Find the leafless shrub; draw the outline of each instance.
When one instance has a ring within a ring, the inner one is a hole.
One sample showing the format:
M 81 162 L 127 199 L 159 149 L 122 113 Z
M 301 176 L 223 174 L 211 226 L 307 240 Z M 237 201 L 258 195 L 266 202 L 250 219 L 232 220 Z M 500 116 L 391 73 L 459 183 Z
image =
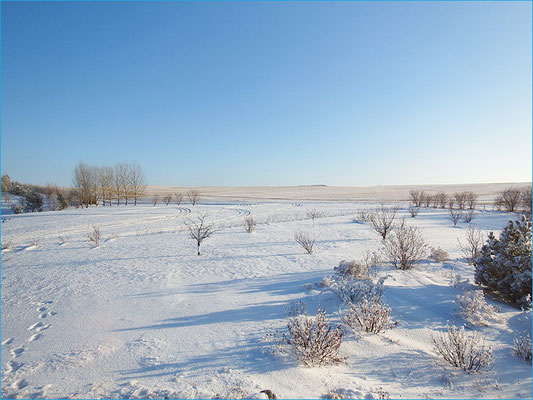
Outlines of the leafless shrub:
M 450 197 L 448 200 L 448 207 L 449 209 L 453 209 L 455 204 L 455 203 L 454 199 Z
M 200 198 L 200 194 L 199 190 L 195 189 L 191 189 L 186 193 L 187 197 L 192 205 L 194 206 L 195 204 L 199 202 Z
M 65 236 L 66 235 L 62 236 L 59 236 L 57 237 L 60 243 L 60 244 L 64 244 L 68 243 L 70 239 L 69 236 Z
M 11 239 L 7 239 L 3 241 L 2 240 L 1 247 L 1 251 L 11 251 L 13 248 L 12 240 Z
M 299 231 L 295 233 L 294 238 L 297 243 L 305 249 L 308 254 L 312 254 L 315 241 L 314 237 L 308 233 L 307 233 L 303 231 Z
M 374 274 L 376 269 L 377 268 L 383 265 L 383 261 L 379 254 L 376 252 L 372 251 L 372 252 L 367 250 L 361 262 L 365 265 L 367 270 L 370 275 Z
M 382 204 L 381 207 L 369 214 L 369 220 L 372 227 L 379 235 L 381 235 L 382 239 L 385 240 L 388 233 L 393 229 L 393 225 L 397 212 L 397 208 L 390 207 L 386 207 Z
M 457 206 L 457 208 L 461 210 L 465 208 L 465 206 L 467 199 L 466 192 L 455 192 L 454 195 L 455 202 Z
M 501 203 L 501 204 L 507 211 L 512 212 L 516 211 L 517 208 L 520 203 L 521 193 L 519 189 L 508 188 L 503 191 L 499 193 L 498 199 Z
M 167 207 L 172 199 L 172 195 L 165 195 L 163 198 L 163 202 L 164 202 Z
M 312 219 L 314 226 L 314 223 L 315 219 L 320 217 L 321 215 L 321 213 L 315 209 L 313 208 L 314 209 L 307 210 L 306 214 L 308 218 Z
M 338 266 L 334 268 L 337 274 L 346 279 L 354 279 L 363 278 L 367 277 L 368 273 L 368 268 L 366 264 L 363 264 L 356 261 L 346 261 L 342 260 Z
M 286 311 L 288 317 L 296 317 L 301 315 L 305 315 L 307 314 L 306 305 L 304 302 L 300 301 L 294 301 L 289 304 L 289 306 Z
M 459 328 L 453 325 L 448 325 L 446 333 L 439 332 L 432 337 L 434 349 L 442 358 L 444 362 L 455 367 L 463 369 L 465 371 L 474 373 L 490 369 L 494 361 L 492 346 L 486 347 L 484 343 L 484 339 L 481 339 L 477 332 L 474 332 L 472 336 L 467 335 L 463 327 Z
M 409 193 L 410 197 L 412 202 L 415 207 L 421 207 L 424 199 L 425 193 L 424 191 L 412 190 Z
M 427 208 L 428 208 L 433 200 L 433 198 L 434 196 L 430 194 L 424 194 L 422 197 L 422 204 Z
M 174 197 L 175 201 L 178 206 L 182 203 L 183 199 L 183 193 L 179 192 L 175 192 L 177 193 L 174 193 Z
M 521 358 L 527 362 L 532 363 L 532 343 L 531 338 L 527 332 L 524 332 L 523 334 L 515 338 L 514 341 L 513 354 Z
M 449 219 L 453 222 L 454 226 L 456 226 L 458 222 L 463 216 L 463 210 L 450 208 L 448 211 L 449 217 Z
M 480 256 L 484 240 L 484 236 L 482 231 L 478 229 L 471 225 L 466 231 L 466 238 L 465 236 L 466 243 L 463 243 L 458 239 L 459 246 L 468 263 L 471 265 L 473 265 L 476 258 Z
M 415 206 L 411 206 L 410 208 L 409 206 L 409 211 L 412 218 L 416 217 L 417 216 L 419 212 L 419 208 Z
M 431 247 L 430 252 L 429 259 L 441 263 L 445 262 L 449 260 L 449 255 L 446 251 L 439 247 L 437 248 Z
M 381 298 L 384 290 L 384 281 L 389 277 L 387 276 L 382 277 L 376 282 L 370 279 L 344 280 L 346 279 L 334 279 L 327 290 L 332 292 L 338 296 L 343 303 L 352 304 L 356 304 L 363 298 L 373 298 L 371 297 Z
M 435 199 L 437 202 L 439 207 L 442 208 L 446 208 L 446 207 L 448 200 L 448 195 L 444 192 L 439 192 L 435 195 Z
M 497 313 L 498 312 L 497 308 L 486 303 L 483 291 L 481 290 L 469 290 L 456 297 L 456 303 L 458 306 L 458 314 L 467 322 L 472 325 L 488 325 L 487 320 L 496 321 L 499 319 Z
M 330 276 L 324 276 L 317 285 L 321 288 L 328 288 L 335 282 L 333 278 Z
M 34 238 L 30 239 L 30 247 L 39 247 L 41 244 L 41 238 Z
M 246 232 L 251 233 L 254 231 L 255 231 L 256 225 L 257 224 L 255 219 L 251 216 L 247 216 L 244 220 L 244 227 Z
M 344 335 L 340 325 L 335 328 L 326 321 L 325 317 L 326 311 L 319 308 L 315 317 L 300 316 L 290 318 L 287 325 L 288 333 L 285 337 L 286 342 L 291 346 L 294 351 L 296 358 L 306 366 L 318 366 L 341 363 L 346 359 L 338 354 Z
M 88 229 L 87 236 L 90 243 L 92 243 L 93 248 L 94 247 L 98 247 L 100 243 L 101 238 L 101 234 L 100 229 L 97 225 L 92 225 L 90 229 Z
M 217 230 L 213 224 L 206 222 L 207 214 L 198 214 L 196 221 L 188 219 L 184 222 L 186 227 L 189 231 L 189 237 L 197 242 L 197 255 L 200 256 L 200 247 L 202 242 L 206 239 L 212 236 Z
M 359 210 L 358 214 L 357 214 L 356 218 L 354 218 L 353 222 L 360 223 L 368 222 L 369 220 L 369 213 L 365 210 Z
M 404 270 L 411 269 L 415 263 L 421 260 L 426 253 L 427 249 L 427 245 L 422 236 L 419 229 L 415 227 L 409 227 L 405 226 L 405 221 L 402 220 L 401 224 L 396 228 L 388 239 L 384 241 L 384 250 L 395 267 Z
M 468 209 L 472 210 L 475 209 L 477 202 L 477 196 L 474 192 L 470 191 L 464 192 L 465 194 L 466 199 L 466 203 L 468 207 Z
M 470 223 L 474 218 L 475 212 L 476 211 L 472 209 L 464 213 L 464 215 L 463 219 L 466 223 Z
M 361 329 L 370 333 L 378 333 L 396 326 L 398 322 L 393 322 L 390 316 L 391 312 L 391 308 L 386 306 L 382 301 L 381 298 L 375 297 L 364 297 L 356 304 L 351 304 L 348 312 L 344 317 L 344 322 L 354 331 Z
M 152 204 L 153 206 L 157 205 L 158 202 L 160 197 L 159 194 L 153 194 L 151 200 L 152 200 Z

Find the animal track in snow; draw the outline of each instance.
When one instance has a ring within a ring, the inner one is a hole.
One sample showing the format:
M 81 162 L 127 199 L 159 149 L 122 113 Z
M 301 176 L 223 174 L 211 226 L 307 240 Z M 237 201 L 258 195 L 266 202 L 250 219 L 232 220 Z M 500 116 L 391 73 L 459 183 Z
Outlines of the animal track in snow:
M 1 345 L 8 345 L 12 343 L 14 339 L 12 336 L 11 338 L 9 338 L 5 340 L 2 343 L 1 341 Z
M 17 357 L 24 352 L 25 349 L 24 346 L 19 346 L 21 347 L 15 348 L 10 350 L 10 353 L 13 359 Z
M 42 334 L 40 333 L 38 333 L 33 335 L 27 340 L 30 342 L 36 341 L 37 340 L 41 338 L 42 336 Z

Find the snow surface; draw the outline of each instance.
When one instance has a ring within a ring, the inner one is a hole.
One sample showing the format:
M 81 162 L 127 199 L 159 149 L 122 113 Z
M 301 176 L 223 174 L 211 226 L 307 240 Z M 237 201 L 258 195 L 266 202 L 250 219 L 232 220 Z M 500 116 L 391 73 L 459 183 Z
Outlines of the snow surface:
M 345 309 L 334 293 L 305 289 L 305 283 L 316 284 L 343 260 L 361 259 L 366 250 L 378 251 L 381 239 L 367 224 L 352 222 L 360 209 L 375 207 L 372 203 L 313 201 L 257 201 L 245 203 L 236 201 L 213 201 L 197 205 L 117 206 L 12 215 L 2 225 L 2 244 L 11 240 L 12 250 L 3 252 L 1 275 L 1 329 L 2 397 L 137 398 L 162 398 L 265 397 L 261 390 L 270 389 L 280 398 L 321 398 L 334 391 L 348 398 L 377 398 L 389 394 L 393 398 L 532 398 L 531 366 L 512 354 L 513 339 L 525 330 L 531 333 L 531 320 L 518 309 L 487 299 L 488 303 L 499 307 L 499 321 L 476 327 L 494 348 L 496 360 L 493 370 L 475 375 L 437 364 L 431 342 L 431 333 L 444 330 L 448 321 L 460 325 L 465 322 L 457 315 L 456 296 L 462 292 L 450 284 L 457 274 L 473 283 L 473 267 L 466 264 L 456 240 L 463 240 L 468 223 L 460 222 L 455 229 L 444 210 L 422 209 L 417 218 L 409 218 L 406 203 L 400 213 L 409 224 L 419 226 L 428 244 L 447 250 L 452 260 L 442 264 L 426 260 L 410 271 L 401 271 L 385 265 L 376 274 L 390 276 L 385 282 L 385 297 L 399 326 L 379 334 L 347 334 L 341 350 L 348 358 L 343 365 L 308 368 L 275 353 L 276 346 L 268 337 L 287 326 L 287 310 L 293 301 L 302 300 L 312 316 L 318 305 L 326 309 L 329 320 L 338 324 Z M 202 244 L 202 256 L 196 256 L 195 243 L 187 236 L 183 220 L 208 211 L 210 220 L 225 227 Z M 513 215 L 505 212 L 479 211 L 472 223 L 481 229 L 499 231 Z M 305 230 L 317 237 L 313 255 L 307 254 L 292 238 L 297 230 Z M 103 238 L 100 247 L 92 248 L 86 237 L 91 225 L 99 225 Z M 246 233 L 243 227 L 244 216 L 252 215 L 259 221 L 255 233 Z M 313 222 L 305 214 L 312 207 L 324 214 Z

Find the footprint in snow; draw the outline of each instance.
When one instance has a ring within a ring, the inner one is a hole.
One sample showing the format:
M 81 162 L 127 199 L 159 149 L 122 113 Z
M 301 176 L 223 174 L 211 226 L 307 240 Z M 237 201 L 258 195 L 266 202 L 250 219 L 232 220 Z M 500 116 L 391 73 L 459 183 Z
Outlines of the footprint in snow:
M 12 356 L 12 358 L 16 358 L 17 357 L 24 352 L 25 349 L 24 346 L 20 346 L 20 347 L 10 350 L 10 352 Z
M 36 341 L 37 340 L 41 338 L 42 336 L 42 334 L 38 333 L 33 335 L 27 340 L 30 342 Z
M 11 338 L 9 338 L 5 340 L 2 343 L 1 341 L 1 345 L 8 345 L 12 343 L 14 339 L 12 336 Z
M 27 330 L 31 331 L 35 331 L 39 332 L 48 329 L 51 325 L 49 324 L 45 325 L 41 322 L 38 322 L 28 327 Z

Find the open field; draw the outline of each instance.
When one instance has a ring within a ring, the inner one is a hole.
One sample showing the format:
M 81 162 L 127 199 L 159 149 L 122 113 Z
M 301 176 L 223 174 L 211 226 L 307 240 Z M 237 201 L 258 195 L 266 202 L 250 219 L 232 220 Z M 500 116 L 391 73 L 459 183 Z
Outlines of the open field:
M 300 365 L 272 340 L 272 334 L 287 327 L 287 312 L 293 301 L 302 301 L 312 316 L 319 305 L 327 311 L 327 319 L 340 324 L 346 309 L 337 295 L 318 284 L 326 276 L 331 276 L 341 260 L 361 259 L 367 250 L 379 252 L 381 240 L 368 224 L 352 222 L 362 209 L 374 209 L 379 202 L 327 201 L 297 201 L 205 201 L 200 204 L 119 206 L 12 215 L 2 225 L 2 242 L 11 240 L 11 250 L 2 253 L 2 315 L 1 319 L 2 397 L 139 398 L 196 398 L 262 396 L 259 392 L 267 388 L 282 398 L 319 398 L 334 390 L 350 398 L 494 398 L 531 398 L 531 365 L 512 355 L 513 339 L 520 333 L 531 330 L 531 314 L 492 300 L 487 301 L 499 308 L 498 319 L 487 326 L 470 327 L 487 337 L 487 343 L 494 347 L 495 363 L 491 371 L 474 374 L 437 364 L 431 342 L 432 333 L 445 330 L 447 320 L 460 326 L 465 322 L 456 312 L 455 298 L 463 290 L 473 287 L 473 267 L 467 264 L 458 246 L 469 224 L 461 222 L 454 228 L 445 209 L 422 209 L 416 219 L 409 216 L 406 203 L 398 203 L 400 216 L 410 225 L 418 226 L 429 245 L 442 248 L 450 254 L 450 261 L 440 263 L 426 259 L 409 271 L 397 270 L 387 263 L 375 270 L 375 279 L 386 275 L 384 297 L 398 326 L 378 334 L 355 334 L 347 331 L 341 350 L 347 361 L 335 366 L 307 367 Z M 196 244 L 186 235 L 185 218 L 193 219 L 202 212 L 221 229 L 202 244 L 202 256 L 196 256 Z M 514 214 L 478 210 L 472 223 L 484 232 L 500 230 Z M 313 254 L 307 254 L 294 240 L 295 231 L 307 231 L 316 238 Z M 86 234 L 93 225 L 100 227 L 102 238 L 99 247 L 91 247 Z M 258 223 L 254 233 L 244 232 L 243 220 L 252 215 Z M 450 284 L 458 275 L 471 281 L 460 289 Z M 316 209 L 321 216 L 313 221 L 306 216 L 309 209 Z M 216 196 L 223 197 L 225 192 L 219 188 Z M 283 188 L 268 196 L 281 195 Z

